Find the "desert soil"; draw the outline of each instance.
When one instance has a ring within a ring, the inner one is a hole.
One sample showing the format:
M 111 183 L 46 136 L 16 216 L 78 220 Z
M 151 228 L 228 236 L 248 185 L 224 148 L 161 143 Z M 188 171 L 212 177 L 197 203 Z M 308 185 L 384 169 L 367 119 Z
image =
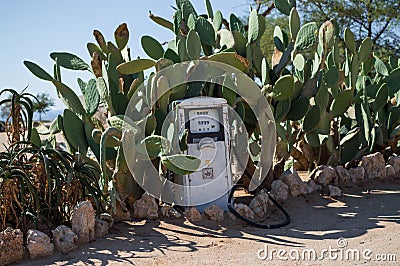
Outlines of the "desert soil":
M 284 205 L 291 217 L 292 222 L 284 228 L 267 230 L 253 227 L 239 221 L 232 221 L 227 215 L 225 221 L 219 223 L 205 219 L 195 224 L 183 219 L 173 220 L 126 222 L 117 224 L 106 238 L 98 239 L 94 242 L 82 245 L 75 251 L 68 254 L 56 253 L 50 257 L 23 261 L 19 265 L 169 265 L 315 265 L 327 264 L 332 265 L 361 265 L 370 264 L 381 265 L 386 264 L 399 265 L 400 257 L 400 177 L 384 181 L 370 179 L 360 186 L 354 185 L 343 189 L 343 195 L 336 199 L 316 193 L 303 197 L 290 198 Z M 269 218 L 275 221 L 281 217 L 277 210 L 273 210 Z M 313 250 L 318 260 L 308 256 Z M 265 253 L 260 251 L 268 249 L 268 257 L 264 259 Z M 381 261 L 384 259 L 393 261 Z
M 400 257 L 400 176 L 387 180 L 369 180 L 361 185 L 353 185 L 343 189 L 343 195 L 336 199 L 315 193 L 304 197 L 289 198 L 284 205 L 291 217 L 291 223 L 284 228 L 267 230 L 253 227 L 237 220 L 233 222 L 226 213 L 225 221 L 219 223 L 208 220 L 205 216 L 203 221 L 195 224 L 183 219 L 176 220 L 166 219 L 155 221 L 143 221 L 117 223 L 108 236 L 91 243 L 80 245 L 77 250 L 68 254 L 56 253 L 52 256 L 32 260 L 28 258 L 17 265 L 168 265 L 294 265 L 362 265 L 369 264 L 382 265 L 386 264 L 399 265 Z M 283 217 L 277 210 L 272 210 L 266 222 L 276 221 Z M 6 135 L 0 132 L 0 144 L 6 142 Z M 314 250 L 316 259 L 307 255 Z M 268 257 L 264 258 L 264 250 L 268 250 Z M 249 201 L 248 197 L 241 197 L 242 201 Z M 4 146 L 0 145 L 0 150 L 4 150 Z

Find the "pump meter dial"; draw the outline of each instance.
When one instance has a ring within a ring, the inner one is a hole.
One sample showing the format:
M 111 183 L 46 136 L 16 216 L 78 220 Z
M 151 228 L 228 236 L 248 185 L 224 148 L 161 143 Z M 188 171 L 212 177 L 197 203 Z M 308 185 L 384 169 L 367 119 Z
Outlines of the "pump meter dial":
M 213 109 L 199 109 L 189 110 L 190 132 L 190 133 L 194 134 L 203 133 L 213 133 L 218 132 L 220 131 L 219 114 L 217 109 L 215 108 L 211 108 Z

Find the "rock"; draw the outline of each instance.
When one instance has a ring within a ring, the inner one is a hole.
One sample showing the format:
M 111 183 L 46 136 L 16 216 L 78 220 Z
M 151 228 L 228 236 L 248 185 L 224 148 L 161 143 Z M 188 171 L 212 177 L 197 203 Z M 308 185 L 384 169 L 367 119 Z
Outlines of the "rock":
M 107 235 L 108 233 L 109 227 L 109 223 L 106 221 L 102 220 L 99 218 L 95 218 L 95 237 L 97 238 L 101 238 Z
M 182 217 L 181 216 L 181 213 L 180 213 L 171 206 L 169 205 L 164 205 L 160 208 L 160 212 L 162 216 L 169 218 L 173 218 L 173 219 Z
M 388 159 L 388 164 L 393 166 L 395 171 L 395 173 L 399 173 L 400 171 L 400 156 L 390 156 Z
M 307 194 L 309 194 L 313 193 L 313 192 L 318 190 L 318 186 L 317 185 L 314 181 L 314 180 L 311 179 L 307 181 L 306 184 Z
M 101 213 L 95 220 L 95 237 L 97 238 L 101 238 L 105 236 L 109 233 L 109 229 L 113 227 L 114 223 L 114 220 L 110 214 L 106 213 Z
M 336 166 L 335 168 L 338 178 L 339 181 L 342 182 L 350 182 L 351 180 L 349 172 L 342 166 Z
M 386 171 L 386 176 L 389 177 L 395 175 L 396 172 L 394 167 L 391 165 L 386 165 L 385 169 Z
M 348 170 L 349 175 L 352 182 L 355 183 L 358 181 L 363 181 L 365 178 L 365 171 L 364 167 L 356 167 Z
M 340 188 L 337 187 L 332 185 L 328 185 L 329 193 L 330 197 L 339 197 L 341 196 L 341 192 Z
M 263 217 L 267 214 L 269 205 L 269 197 L 267 193 L 263 190 L 257 195 L 257 196 L 252 199 L 249 205 L 249 206 L 257 216 L 262 217 Z
M 23 234 L 20 229 L 14 229 L 8 226 L 4 231 L 0 232 L 0 265 L 7 265 L 20 260 L 24 257 L 23 238 Z
M 274 206 L 274 204 L 271 200 L 270 198 L 268 201 L 268 206 L 270 207 Z
M 72 231 L 78 236 L 78 241 L 81 243 L 87 243 L 93 241 L 95 238 L 95 212 L 92 205 L 89 201 L 85 201 L 78 203 L 75 207 L 73 211 L 71 222 L 72 227 Z
M 288 199 L 288 192 L 289 190 L 288 185 L 287 185 L 281 180 L 274 180 L 271 185 L 271 194 L 277 201 L 282 202 Z
M 54 248 L 54 244 L 50 242 L 50 237 L 44 233 L 38 230 L 30 229 L 27 233 L 27 248 L 29 252 L 31 258 L 34 258 L 42 256 L 49 256 L 53 254 Z
M 111 228 L 112 228 L 114 224 L 114 220 L 112 216 L 108 213 L 101 213 L 99 216 L 100 220 L 106 221 L 108 224 L 110 229 Z
M 249 219 L 254 219 L 254 212 L 251 210 L 249 206 L 248 206 L 244 204 L 240 203 L 234 206 L 234 207 L 237 212 L 242 216 Z
M 142 197 L 133 204 L 133 217 L 136 219 L 149 219 L 153 220 L 158 219 L 158 205 L 155 200 L 151 195 L 147 194 L 143 194 Z
M 209 217 L 209 219 L 214 221 L 221 222 L 224 220 L 224 210 L 218 206 L 216 205 L 211 205 L 204 209 L 205 214 Z
M 52 230 L 53 238 L 54 243 L 56 247 L 60 252 L 65 253 L 71 252 L 77 248 L 78 237 L 72 230 L 72 229 L 64 225 L 60 225 L 54 230 Z
M 385 161 L 383 154 L 379 152 L 375 152 L 377 153 L 370 154 L 363 157 L 361 162 L 361 166 L 365 168 L 365 173 L 368 178 L 383 178 L 386 176 Z
M 173 207 L 169 205 L 164 204 L 164 205 L 161 206 L 160 211 L 161 215 L 164 217 L 170 218 L 169 215 L 170 208 L 171 210 Z
M 228 211 L 228 215 L 231 220 L 236 221 L 236 217 L 233 213 L 229 212 Z
M 338 176 L 335 169 L 331 166 L 326 165 L 322 165 L 313 170 L 314 171 L 310 174 L 310 178 L 314 180 L 317 184 L 319 184 L 323 186 L 326 186 L 331 183 L 336 183 L 338 180 Z
M 115 223 L 121 222 L 124 221 L 130 221 L 131 219 L 131 215 L 129 211 L 126 208 L 125 204 L 122 202 L 118 202 L 116 205 L 116 211 L 113 216 L 113 219 Z M 124 208 L 122 207 L 121 206 L 122 203 L 124 206 Z
M 191 222 L 198 222 L 202 221 L 203 218 L 197 208 L 193 207 L 191 207 L 186 209 L 184 214 L 187 219 Z
M 307 190 L 306 185 L 301 179 L 296 170 L 290 171 L 292 170 L 288 170 L 284 171 L 280 178 L 285 184 L 287 184 L 291 195 L 295 197 L 300 195 L 304 195 L 307 194 Z

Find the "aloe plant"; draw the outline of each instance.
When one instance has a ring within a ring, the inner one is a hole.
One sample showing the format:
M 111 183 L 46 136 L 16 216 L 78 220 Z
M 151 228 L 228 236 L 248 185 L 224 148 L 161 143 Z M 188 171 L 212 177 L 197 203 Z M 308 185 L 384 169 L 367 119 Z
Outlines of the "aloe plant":
M 6 89 L 0 93 L 9 92 L 12 97 L 0 102 L 0 105 L 7 105 L 11 103 L 10 113 L 11 123 L 6 129 L 10 136 L 10 145 L 6 147 L 6 151 L 0 152 L 0 207 L 0 230 L 4 230 L 10 224 L 15 228 L 20 228 L 26 231 L 30 223 L 40 223 L 50 227 L 57 224 L 70 222 L 73 207 L 80 201 L 88 199 L 92 200 L 98 212 L 104 211 L 101 203 L 103 194 L 98 185 L 99 171 L 95 164 L 89 159 L 72 155 L 64 151 L 57 150 L 51 147 L 52 137 L 42 143 L 39 134 L 56 134 L 62 125 L 62 120 L 60 116 L 51 126 L 49 131 L 47 128 L 32 128 L 32 100 L 36 97 L 26 92 L 18 93 L 14 90 Z M 28 135 L 24 130 L 28 129 Z
M 26 139 L 30 139 L 32 134 L 32 130 L 33 108 L 34 108 L 33 101 L 37 100 L 35 96 L 30 93 L 25 92 L 26 88 L 20 93 L 12 89 L 3 89 L 0 93 L 1 96 L 5 93 L 10 93 L 10 97 L 7 98 L 0 101 L 0 106 L 4 105 L 11 109 L 5 122 L 5 127 L 9 129 L 7 132 L 9 139 L 9 144 L 14 143 Z

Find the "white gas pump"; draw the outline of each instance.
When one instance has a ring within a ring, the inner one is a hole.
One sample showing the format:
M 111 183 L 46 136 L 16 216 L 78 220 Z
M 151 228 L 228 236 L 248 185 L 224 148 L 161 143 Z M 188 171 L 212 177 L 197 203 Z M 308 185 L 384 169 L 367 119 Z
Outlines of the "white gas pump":
M 240 164 L 243 168 L 247 163 L 247 157 L 239 158 L 237 152 L 241 152 L 245 154 L 239 146 L 247 147 L 247 140 L 238 140 L 238 136 L 239 132 L 246 137 L 248 132 L 241 132 L 243 125 L 237 126 L 230 125 L 229 121 L 236 120 L 229 117 L 229 111 L 227 102 L 224 98 L 201 97 L 197 97 L 175 102 L 172 105 L 175 109 L 173 122 L 177 123 L 180 132 L 187 129 L 187 150 L 184 152 L 201 160 L 199 168 L 196 172 L 186 175 L 174 177 L 174 181 L 179 184 L 181 189 L 175 191 L 176 202 L 181 202 L 185 207 L 194 206 L 202 212 L 208 205 L 217 205 L 223 209 L 228 210 L 240 219 L 254 226 L 268 229 L 281 227 L 290 223 L 290 216 L 277 201 L 269 195 L 269 198 L 285 216 L 285 221 L 275 224 L 260 224 L 244 217 L 235 210 L 234 205 L 234 192 L 239 188 L 247 188 L 242 185 L 235 185 L 233 180 L 245 173 L 251 179 L 251 174 L 245 169 L 241 169 Z M 245 143 L 235 143 L 242 141 Z
M 180 182 L 184 187 L 182 192 L 183 202 L 185 206 L 196 206 L 201 212 L 206 206 L 214 204 L 227 211 L 228 194 L 233 185 L 231 169 L 230 154 L 230 129 L 228 113 L 228 108 L 226 100 L 222 98 L 200 97 L 195 97 L 175 103 L 176 112 L 176 121 L 178 122 L 180 130 L 186 129 L 188 133 L 187 138 L 188 149 L 184 152 L 202 160 L 199 169 L 194 173 L 182 176 Z

